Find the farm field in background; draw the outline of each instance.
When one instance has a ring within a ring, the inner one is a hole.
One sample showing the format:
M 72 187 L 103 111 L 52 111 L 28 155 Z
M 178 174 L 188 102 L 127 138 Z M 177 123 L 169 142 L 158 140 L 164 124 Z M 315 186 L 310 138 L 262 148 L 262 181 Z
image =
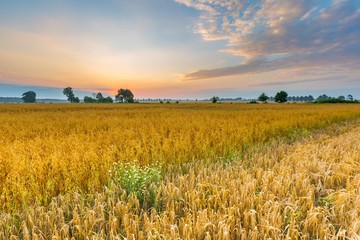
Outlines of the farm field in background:
M 46 211 L 41 206 L 53 208 L 50 212 L 57 219 L 52 227 L 44 223 L 45 232 L 55 236 L 54 228 L 64 225 L 64 229 L 57 229 L 57 234 L 68 237 L 76 235 L 81 238 L 92 235 L 113 237 L 117 234 L 131 238 L 131 231 L 136 231 L 136 239 L 164 233 L 166 237 L 196 238 L 228 236 L 232 238 L 243 236 L 275 236 L 287 226 L 287 234 L 294 236 L 305 229 L 312 229 L 314 236 L 321 236 L 342 230 L 341 220 L 350 221 L 354 229 L 359 229 L 353 214 L 334 217 L 338 225 L 327 225 L 318 221 L 327 221 L 320 216 L 335 215 L 330 208 L 337 197 L 349 197 L 351 204 L 358 200 L 354 191 L 346 195 L 337 195 L 336 190 L 344 187 L 348 181 L 355 181 L 351 187 L 358 187 L 359 162 L 354 151 L 359 145 L 352 146 L 351 140 L 344 140 L 344 148 L 340 145 L 340 154 L 348 148 L 350 156 L 344 164 L 324 148 L 318 161 L 312 160 L 309 154 L 317 154 L 310 140 L 300 149 L 295 149 L 288 162 L 280 163 L 276 160 L 285 156 L 278 150 L 254 157 L 248 156 L 251 150 L 282 139 L 293 139 L 310 134 L 312 130 L 327 127 L 334 123 L 358 119 L 360 115 L 359 104 L 339 105 L 285 104 L 186 104 L 123 104 L 101 105 L 65 104 L 23 105 L 9 104 L 0 105 L 0 210 L 3 214 L 0 219 L 0 229 L 24 235 L 26 228 L 31 228 L 24 218 L 35 218 L 35 211 Z M 110 175 L 114 163 L 144 166 L 150 166 L 155 163 L 162 168 L 160 186 L 153 191 L 151 203 L 140 202 L 133 196 L 112 185 Z M 106 214 L 97 208 L 93 214 L 100 214 L 92 220 L 86 219 L 92 204 L 106 204 Z M 77 226 L 82 227 L 85 220 L 94 227 L 80 232 L 70 226 L 79 220 Z M 15 226 L 11 214 L 24 212 L 23 216 Z M 103 229 L 96 224 L 104 213 Z M 313 229 L 323 226 L 323 235 Z M 330 177 L 323 176 L 327 171 L 331 171 Z M 220 167 L 233 162 L 232 167 Z M 328 141 L 342 142 L 341 138 Z M 42 236 L 33 229 L 35 236 Z M 336 161 L 333 165 L 326 161 Z M 229 220 L 224 216 L 232 216 Z M 78 220 L 74 219 L 78 213 Z M 115 217 L 110 224 L 111 217 Z

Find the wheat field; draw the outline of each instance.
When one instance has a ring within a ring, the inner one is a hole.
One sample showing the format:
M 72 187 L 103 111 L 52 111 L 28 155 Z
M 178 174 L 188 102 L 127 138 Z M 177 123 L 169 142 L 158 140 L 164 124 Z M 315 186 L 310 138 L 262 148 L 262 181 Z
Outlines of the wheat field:
M 270 238 L 277 239 L 356 238 L 360 232 L 360 195 L 359 138 L 360 128 L 357 121 L 347 126 L 336 125 L 325 133 L 316 135 L 311 133 L 339 122 L 356 120 L 360 117 L 360 105 L 263 104 L 259 105 L 235 104 L 177 104 L 167 105 L 150 104 L 128 105 L 50 105 L 0 105 L 0 119 L 2 124 L 0 135 L 0 239 L 87 239 L 259 239 Z M 144 181 L 158 174 L 156 182 L 146 182 L 146 186 L 141 186 L 139 196 L 130 191 L 122 179 L 130 170 L 138 177 L 145 173 Z M 119 180 L 112 175 L 116 165 L 129 166 L 119 176 Z M 159 166 L 156 171 L 144 170 L 147 166 Z

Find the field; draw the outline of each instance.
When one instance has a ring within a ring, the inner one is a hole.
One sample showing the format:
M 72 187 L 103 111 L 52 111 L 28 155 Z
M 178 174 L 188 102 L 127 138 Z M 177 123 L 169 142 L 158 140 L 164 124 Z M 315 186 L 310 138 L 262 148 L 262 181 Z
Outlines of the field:
M 306 239 L 340 237 L 356 238 L 360 232 L 360 147 L 359 128 L 360 104 L 324 105 L 300 104 L 183 104 L 114 104 L 110 105 L 54 104 L 19 105 L 15 104 L 0 105 L 0 239 L 32 239 L 65 238 L 84 239 L 88 237 L 98 239 L 223 239 L 301 238 Z

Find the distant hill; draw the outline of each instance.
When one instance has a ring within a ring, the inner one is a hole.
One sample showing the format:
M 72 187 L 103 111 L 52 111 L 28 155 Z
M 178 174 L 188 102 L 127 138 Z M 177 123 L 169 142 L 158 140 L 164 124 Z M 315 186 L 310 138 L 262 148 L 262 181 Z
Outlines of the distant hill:
M 0 103 L 23 103 L 23 100 L 21 98 L 15 97 L 0 97 Z M 57 99 L 36 99 L 37 103 L 68 103 L 68 101 L 67 100 Z

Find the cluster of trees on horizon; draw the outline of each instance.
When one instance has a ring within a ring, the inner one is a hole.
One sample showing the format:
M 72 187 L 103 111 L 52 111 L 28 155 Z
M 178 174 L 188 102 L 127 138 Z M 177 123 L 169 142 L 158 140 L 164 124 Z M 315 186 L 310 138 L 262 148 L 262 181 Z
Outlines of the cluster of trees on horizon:
M 266 93 L 261 93 L 257 99 L 252 99 L 249 103 L 256 103 L 259 101 L 265 103 L 271 101 L 280 103 L 291 102 L 304 102 L 327 103 L 335 103 L 358 102 L 356 99 L 355 101 L 353 97 L 350 93 L 346 97 L 342 95 L 336 98 L 323 94 L 315 99 L 312 95 L 304 96 L 288 96 L 288 93 L 284 91 L 278 91 L 274 97 L 272 96 L 269 97 Z M 115 95 L 115 102 L 126 103 L 135 103 L 134 95 L 130 89 L 119 88 L 116 95 Z M 103 93 L 99 92 L 93 95 L 95 97 L 85 96 L 83 100 L 84 103 L 113 103 L 114 101 L 110 96 L 104 98 Z M 67 87 L 63 89 L 63 93 L 67 98 L 70 103 L 80 103 L 80 99 L 76 97 L 71 87 Z M 29 91 L 24 93 L 23 93 L 21 98 L 24 103 L 36 103 L 36 93 L 33 91 Z M 222 100 L 246 100 L 241 98 L 231 99 L 225 99 L 215 96 L 210 99 L 211 103 L 216 103 Z M 170 100 L 166 101 L 170 103 Z M 162 102 L 160 99 L 160 103 Z
M 134 96 L 130 89 L 121 89 L 120 88 L 115 96 L 115 101 L 117 102 L 128 103 L 134 103 Z M 114 101 L 110 96 L 106 97 L 104 97 L 102 93 L 98 92 L 99 93 L 95 94 L 95 98 L 87 96 L 84 97 L 84 103 L 113 103 Z M 63 89 L 63 93 L 67 98 L 67 100 L 71 103 L 80 103 L 80 98 L 76 97 L 71 87 L 67 87 Z M 35 103 L 36 101 L 36 93 L 33 91 L 29 91 L 24 93 L 23 93 L 21 98 L 24 102 L 25 103 Z
M 130 89 L 124 89 L 120 88 L 115 96 L 115 101 L 120 102 L 133 103 L 134 101 L 134 96 Z M 108 97 L 104 97 L 102 93 L 98 92 L 95 96 L 95 98 L 94 98 L 87 96 L 84 97 L 84 103 L 114 103 L 113 99 L 109 96 Z M 75 97 L 75 96 L 71 87 L 68 87 L 63 90 L 63 94 L 67 96 L 69 102 L 74 103 L 78 103 L 80 102 L 79 98 Z
M 321 95 L 316 99 L 311 95 L 305 96 L 288 96 L 288 93 L 284 91 L 278 91 L 274 97 L 273 96 L 269 97 L 265 92 L 261 93 L 257 99 L 253 99 L 248 103 L 257 103 L 257 101 L 264 102 L 262 103 L 266 103 L 269 101 L 280 103 L 290 102 L 303 102 L 324 103 L 357 103 L 358 101 L 354 99 L 352 95 L 350 93 L 345 99 L 345 96 L 341 95 L 337 98 L 329 96 L 325 94 Z M 216 103 L 222 100 L 230 100 L 228 99 L 220 99 L 219 97 L 215 96 L 210 99 L 212 103 Z M 236 98 L 241 100 L 243 99 L 241 98 Z

